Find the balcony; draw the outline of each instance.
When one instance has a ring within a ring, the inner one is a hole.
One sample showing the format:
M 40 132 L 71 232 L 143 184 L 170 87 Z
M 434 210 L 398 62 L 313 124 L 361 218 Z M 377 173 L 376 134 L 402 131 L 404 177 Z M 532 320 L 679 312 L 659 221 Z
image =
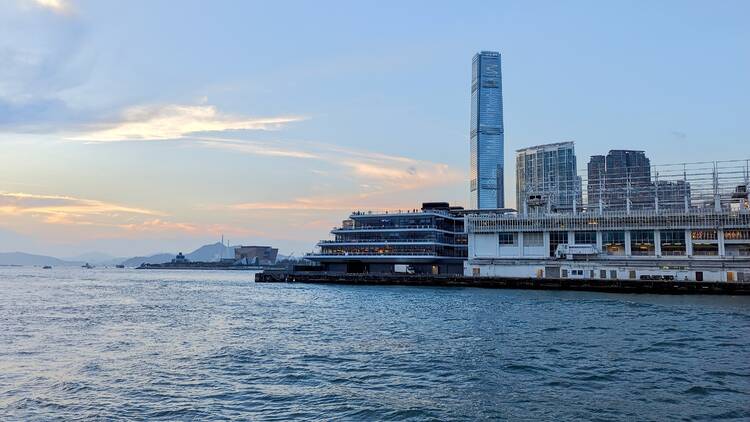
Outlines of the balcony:
M 395 245 L 402 244 L 417 244 L 421 243 L 426 244 L 437 244 L 454 245 L 451 243 L 447 243 L 432 239 L 404 239 L 396 240 L 374 239 L 367 240 L 322 240 L 317 243 L 320 244 L 391 244 Z
M 358 225 L 354 227 L 333 227 L 332 232 L 368 231 L 376 231 L 380 230 L 385 231 L 389 230 L 392 231 L 399 231 L 416 230 L 421 231 L 430 230 L 439 231 L 447 233 L 463 233 L 463 229 L 454 231 L 438 228 L 433 225 L 402 225 L 382 226 L 362 225 Z

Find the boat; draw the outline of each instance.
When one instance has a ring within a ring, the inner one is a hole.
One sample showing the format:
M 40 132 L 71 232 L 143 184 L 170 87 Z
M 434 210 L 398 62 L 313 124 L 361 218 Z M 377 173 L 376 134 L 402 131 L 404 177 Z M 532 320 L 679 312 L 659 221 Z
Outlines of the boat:
M 116 268 L 120 269 L 124 269 L 126 267 L 122 264 L 118 264 L 117 263 Z
M 82 265 L 82 269 L 83 268 L 89 269 L 96 268 L 88 263 L 84 263 L 86 264 Z
M 52 269 L 52 266 L 46 265 L 42 267 L 44 268 L 42 269 Z

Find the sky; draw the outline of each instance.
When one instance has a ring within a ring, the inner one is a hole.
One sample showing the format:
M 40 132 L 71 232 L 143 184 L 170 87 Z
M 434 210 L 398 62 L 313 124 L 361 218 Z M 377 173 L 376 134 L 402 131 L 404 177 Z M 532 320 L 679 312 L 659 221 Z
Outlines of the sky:
M 120 256 L 191 250 L 225 236 L 230 244 L 270 244 L 297 256 L 308 252 L 353 210 L 412 209 L 429 200 L 468 205 L 469 130 L 471 59 L 481 49 L 502 52 L 505 138 L 506 204 L 514 205 L 514 151 L 525 146 L 574 140 L 580 171 L 591 156 L 615 149 L 644 149 L 654 164 L 750 158 L 750 1 L 493 1 L 481 2 L 389 1 L 367 2 L 212 1 L 0 0 L 0 251 L 22 251 L 66 257 L 94 251 Z

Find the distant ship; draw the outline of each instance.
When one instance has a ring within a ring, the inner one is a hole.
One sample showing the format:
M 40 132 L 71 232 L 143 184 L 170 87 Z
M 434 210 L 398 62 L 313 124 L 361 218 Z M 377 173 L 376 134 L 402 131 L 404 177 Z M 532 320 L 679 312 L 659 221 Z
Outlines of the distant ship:
M 121 269 L 125 268 L 126 267 L 122 264 L 118 264 L 117 263 L 116 268 Z
M 91 269 L 95 267 L 91 265 L 89 265 L 91 264 L 87 263 L 83 265 L 82 264 L 82 268 Z
M 52 266 L 46 265 L 42 267 L 44 268 L 42 269 L 52 269 Z

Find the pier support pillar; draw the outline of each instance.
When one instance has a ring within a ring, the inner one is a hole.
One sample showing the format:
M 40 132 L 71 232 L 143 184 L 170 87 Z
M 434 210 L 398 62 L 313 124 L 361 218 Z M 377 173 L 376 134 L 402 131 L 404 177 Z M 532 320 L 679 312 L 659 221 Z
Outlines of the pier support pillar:
M 568 231 L 568 245 L 572 245 L 575 244 L 575 232 L 571 231 Z
M 691 256 L 693 255 L 693 248 L 691 230 L 687 229 L 689 230 L 685 230 L 685 238 L 686 256 L 690 257 Z
M 517 233 L 518 251 L 518 257 L 523 257 L 524 255 L 524 234 L 523 232 L 519 232 Z
M 717 229 L 718 248 L 718 252 L 720 257 L 725 257 L 726 255 L 725 244 L 724 231 L 723 229 L 719 229 L 718 231 Z
M 599 252 L 603 252 L 603 238 L 602 233 L 601 231 L 597 231 L 596 234 L 596 243 L 597 249 Z
M 661 238 L 660 231 L 655 229 L 654 234 L 654 240 L 655 256 L 657 257 L 661 257 L 662 253 L 661 248 Z
M 543 237 L 544 249 L 547 256 L 548 258 L 550 255 L 550 232 L 545 230 L 543 233 Z
M 631 242 L 631 233 L 628 229 L 624 233 L 625 253 L 626 257 L 631 257 L 632 255 Z

